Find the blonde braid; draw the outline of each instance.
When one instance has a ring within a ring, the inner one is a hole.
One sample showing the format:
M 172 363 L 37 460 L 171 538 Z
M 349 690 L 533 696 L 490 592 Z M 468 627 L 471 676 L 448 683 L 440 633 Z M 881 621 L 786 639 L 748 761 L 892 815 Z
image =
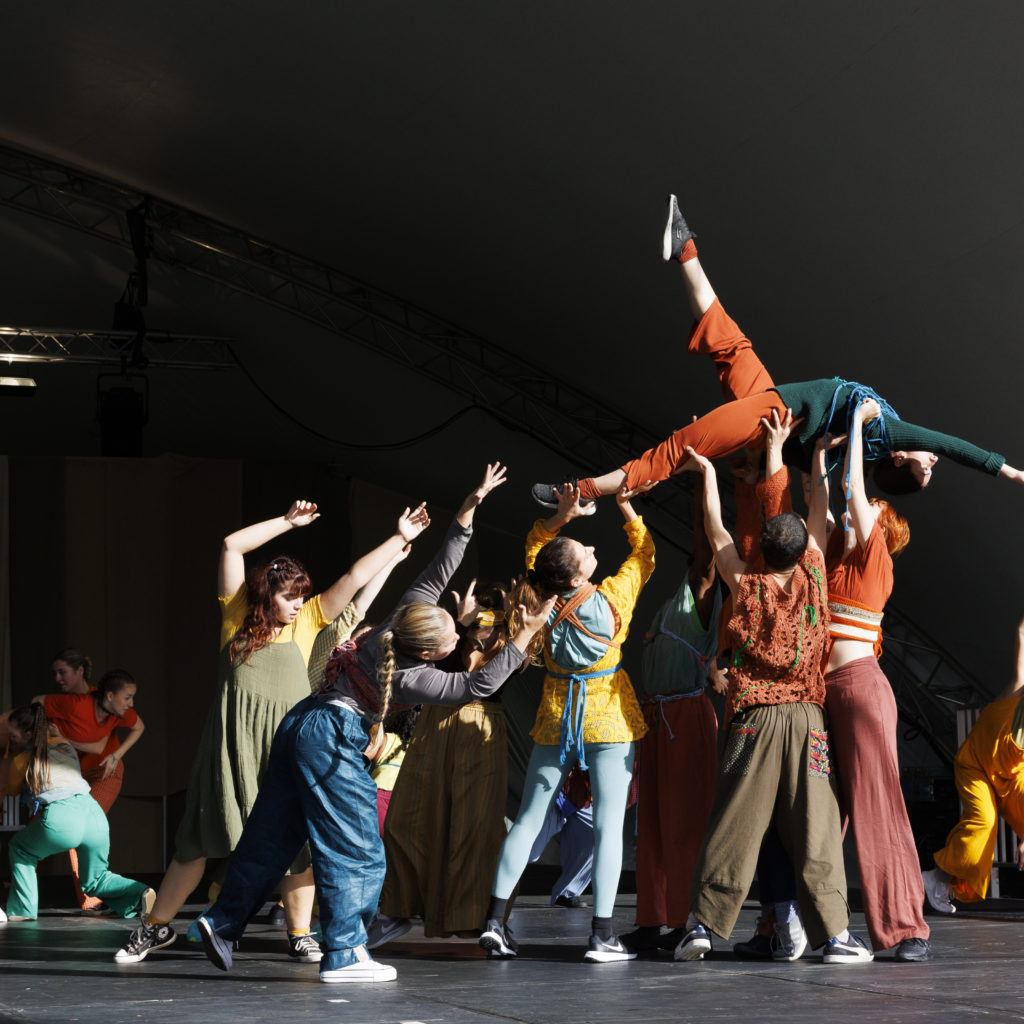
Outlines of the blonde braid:
M 393 633 L 389 630 L 380 634 L 379 639 L 381 650 L 381 658 L 378 664 L 377 673 L 378 682 L 381 695 L 381 706 L 376 721 L 382 723 L 388 712 L 391 700 L 392 678 L 395 668 L 395 659 L 393 639 Z

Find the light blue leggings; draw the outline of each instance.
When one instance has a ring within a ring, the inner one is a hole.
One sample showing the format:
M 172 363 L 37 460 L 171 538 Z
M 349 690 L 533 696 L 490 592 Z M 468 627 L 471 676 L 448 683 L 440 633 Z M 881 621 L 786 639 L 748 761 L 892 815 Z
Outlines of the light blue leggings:
M 594 917 L 612 917 L 622 863 L 623 823 L 633 767 L 634 743 L 620 743 L 587 744 L 586 751 L 593 796 L 595 845 L 593 871 Z M 532 847 L 543 826 L 548 811 L 575 763 L 575 759 L 567 760 L 565 766 L 559 766 L 559 746 L 535 744 L 527 767 L 522 803 L 516 820 L 503 844 L 491 895 L 507 900 L 526 867 Z

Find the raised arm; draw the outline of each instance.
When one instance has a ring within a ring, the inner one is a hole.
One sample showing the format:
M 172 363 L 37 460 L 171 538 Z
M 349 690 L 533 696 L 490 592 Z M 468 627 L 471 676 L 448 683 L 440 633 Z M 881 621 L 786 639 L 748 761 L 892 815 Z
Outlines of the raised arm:
M 414 601 L 437 603 L 452 576 L 460 565 L 471 535 L 475 510 L 490 492 L 505 481 L 505 468 L 496 463 L 487 466 L 482 483 L 467 496 L 450 526 L 441 549 L 429 565 L 406 592 L 398 603 L 398 607 Z
M 863 426 L 880 415 L 878 403 L 872 399 L 864 399 L 854 412 L 853 423 L 848 439 L 844 475 L 848 481 L 847 508 L 850 523 L 862 550 L 866 547 L 875 523 L 875 517 L 865 491 L 863 457 Z
M 466 497 L 456 517 L 461 526 L 471 529 L 476 509 L 491 492 L 506 481 L 507 468 L 497 462 L 487 466 L 482 483 Z
M 808 550 L 818 550 L 823 556 L 827 543 L 828 480 L 825 440 L 822 436 L 815 444 L 811 462 L 811 481 L 807 522 L 808 538 Z
M 693 536 L 694 540 L 693 556 L 689 567 L 687 582 L 695 604 L 695 611 L 704 629 L 709 628 L 716 595 L 714 553 L 705 529 L 703 490 L 705 485 L 704 477 L 695 475 Z
M 739 555 L 733 540 L 722 520 L 720 499 L 715 468 L 711 462 L 688 447 L 686 451 L 690 459 L 682 468 L 701 473 L 704 481 L 703 494 L 705 529 L 714 553 L 719 572 L 736 599 L 740 580 L 747 567 Z
M 305 500 L 296 500 L 284 515 L 240 529 L 225 538 L 222 545 L 218 576 L 218 594 L 224 598 L 231 597 L 240 589 L 245 579 L 244 555 L 286 532 L 309 524 L 319 517 L 316 504 Z
M 393 570 L 399 563 L 407 558 L 411 551 L 411 545 L 407 543 L 374 577 L 359 590 L 354 599 L 357 617 L 361 619 L 367 615 L 371 606 Z
M 783 453 L 783 447 L 793 430 L 804 422 L 802 418 L 794 420 L 791 409 L 787 408 L 784 416 L 781 421 L 777 410 L 773 409 L 770 418 L 762 417 L 760 421 L 765 431 L 765 448 L 766 452 L 765 479 L 769 480 L 784 468 Z
M 399 518 L 395 532 L 383 543 L 356 561 L 349 570 L 330 587 L 320 595 L 321 608 L 326 619 L 332 620 L 337 617 L 357 594 L 398 558 L 406 546 L 412 543 L 431 523 L 424 502 L 414 510 L 406 509 Z M 380 581 L 377 591 L 383 584 L 386 575 Z

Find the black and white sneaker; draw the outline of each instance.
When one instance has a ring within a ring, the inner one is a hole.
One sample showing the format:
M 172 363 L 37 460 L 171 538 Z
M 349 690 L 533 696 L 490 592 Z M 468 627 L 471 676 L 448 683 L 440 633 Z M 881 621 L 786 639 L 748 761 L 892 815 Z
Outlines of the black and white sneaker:
M 667 217 L 663 237 L 663 248 L 662 257 L 663 261 L 678 261 L 684 247 L 688 241 L 696 236 L 689 228 L 679 209 L 676 196 L 670 193 L 667 200 Z
M 302 935 L 289 935 L 289 957 L 303 963 L 320 963 L 323 957 L 320 945 L 311 934 L 307 933 Z
M 674 960 L 679 961 L 687 961 L 703 959 L 704 955 L 712 950 L 711 934 L 699 923 L 686 932 L 674 951 Z
M 603 940 L 596 935 L 592 934 L 589 943 L 588 950 L 584 956 L 584 962 L 603 963 L 623 961 L 636 959 L 637 953 L 626 947 L 617 937 L 613 936 L 608 940 Z
M 114 960 L 119 963 L 137 963 L 145 959 L 151 950 L 171 946 L 177 937 L 172 927 L 168 924 L 154 925 L 148 925 L 143 922 L 136 930 L 131 933 L 124 946 L 115 953 Z
M 508 959 L 517 956 L 518 944 L 515 940 L 509 927 L 494 919 L 489 919 L 486 923 L 485 929 L 478 940 L 480 947 L 486 950 L 490 958 Z
M 534 501 L 543 507 L 557 509 L 558 505 L 557 492 L 564 485 L 537 483 L 531 489 L 531 495 Z M 592 498 L 581 498 L 579 502 L 580 507 L 588 515 L 596 512 L 596 504 Z M 567 481 L 574 486 L 578 485 L 578 480 Z
M 808 944 L 807 937 L 799 917 L 795 916 L 789 923 L 775 921 L 774 931 L 770 944 L 772 960 L 779 962 L 792 962 L 798 960 L 805 952 Z
M 873 953 L 860 937 L 851 932 L 846 942 L 833 937 L 826 944 L 823 951 L 823 962 L 827 964 L 851 964 L 872 962 L 874 958 Z

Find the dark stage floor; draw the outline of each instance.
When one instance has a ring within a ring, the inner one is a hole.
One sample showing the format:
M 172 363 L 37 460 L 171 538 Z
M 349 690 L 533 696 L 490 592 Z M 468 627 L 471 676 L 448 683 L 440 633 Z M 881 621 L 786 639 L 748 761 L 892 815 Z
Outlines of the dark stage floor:
M 89 919 L 46 910 L 38 922 L 0 925 L 0 1020 L 22 1022 L 128 1022 L 344 1021 L 348 1024 L 493 1024 L 501 1021 L 561 1024 L 682 1021 L 880 1022 L 1024 1021 L 1020 951 L 1024 901 L 993 901 L 951 918 L 930 916 L 935 960 L 927 964 L 897 964 L 887 952 L 870 965 L 827 967 L 811 954 L 796 964 L 753 964 L 736 961 L 727 945 L 704 962 L 676 963 L 666 954 L 623 964 L 591 965 L 582 962 L 590 910 L 548 909 L 545 897 L 529 896 L 519 902 L 512 921 L 522 945 L 518 960 L 488 963 L 473 942 L 425 940 L 419 928 L 379 952 L 377 957 L 398 967 L 398 982 L 374 986 L 321 984 L 315 966 L 289 963 L 280 930 L 254 923 L 229 975 L 213 969 L 199 948 L 183 939 L 134 966 L 117 966 L 110 958 L 128 929 L 121 919 Z M 634 897 L 622 896 L 615 916 L 622 932 L 631 927 Z M 743 911 L 734 939 L 747 937 L 757 912 L 752 902 Z M 855 914 L 852 928 L 863 933 L 863 915 Z

